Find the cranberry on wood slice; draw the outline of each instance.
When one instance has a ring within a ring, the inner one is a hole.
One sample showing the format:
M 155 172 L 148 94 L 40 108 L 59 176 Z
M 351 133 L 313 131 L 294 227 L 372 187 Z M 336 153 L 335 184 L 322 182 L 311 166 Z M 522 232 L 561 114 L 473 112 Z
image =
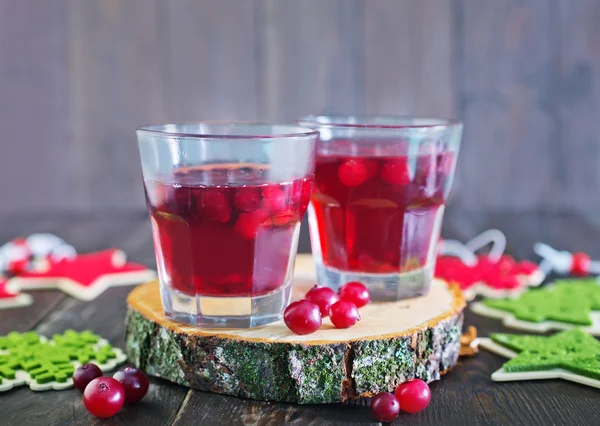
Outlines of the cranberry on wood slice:
M 350 301 L 354 303 L 358 308 L 362 307 L 366 305 L 370 302 L 370 295 L 368 289 L 362 283 L 354 281 L 355 282 L 350 282 L 344 285 L 340 288 L 339 293 L 340 299 Z
M 350 301 L 346 300 L 340 300 L 332 305 L 329 313 L 331 321 L 335 327 L 341 329 L 350 327 L 356 324 L 360 319 L 360 315 L 358 309 L 354 303 Z
M 307 300 L 301 300 L 292 303 L 284 310 L 284 321 L 287 327 L 294 333 L 300 335 L 310 334 L 318 330 L 322 323 L 322 318 L 319 306 L 314 302 Z
M 322 317 L 326 317 L 329 315 L 329 311 L 332 305 L 338 301 L 339 297 L 331 288 L 322 286 L 315 286 L 305 295 L 306 299 L 311 301 L 315 303 L 319 306 L 321 313 Z

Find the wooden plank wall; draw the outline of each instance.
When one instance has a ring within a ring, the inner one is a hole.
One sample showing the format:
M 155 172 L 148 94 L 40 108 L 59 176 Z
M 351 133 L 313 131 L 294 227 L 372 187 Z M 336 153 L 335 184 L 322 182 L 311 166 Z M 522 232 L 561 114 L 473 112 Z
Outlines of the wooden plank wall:
M 250 120 L 289 121 L 305 113 L 430 114 L 463 118 L 467 124 L 452 208 L 483 212 L 568 210 L 589 211 L 600 208 L 600 0 L 305 0 L 0 0 L 0 213 L 85 211 L 131 211 L 144 209 L 134 128 L 148 122 L 195 120 Z

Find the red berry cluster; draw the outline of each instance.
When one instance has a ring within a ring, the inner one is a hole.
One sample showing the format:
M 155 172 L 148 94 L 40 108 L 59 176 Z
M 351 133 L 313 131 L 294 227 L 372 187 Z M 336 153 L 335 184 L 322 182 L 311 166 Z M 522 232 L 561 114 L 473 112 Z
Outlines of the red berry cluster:
M 337 328 L 348 328 L 356 324 L 360 319 L 359 308 L 369 303 L 370 297 L 368 290 L 364 285 L 358 282 L 350 282 L 341 287 L 338 294 L 328 287 L 315 286 L 306 294 L 305 299 L 291 303 L 284 312 L 284 322 L 289 329 L 296 334 L 301 335 L 311 334 L 319 329 L 322 323 L 322 318 L 329 316 L 333 325 Z
M 405 382 L 396 388 L 395 394 L 384 392 L 375 395 L 371 400 L 370 408 L 373 415 L 379 422 L 392 422 L 399 414 L 400 410 L 410 413 L 416 413 L 425 409 L 429 404 L 431 397 L 431 392 L 429 386 L 423 380 L 417 379 Z
M 106 418 L 114 416 L 120 411 L 124 404 L 133 404 L 138 402 L 143 399 L 147 392 L 149 387 L 149 381 L 144 372 L 132 367 L 127 367 L 118 371 L 112 377 L 103 377 L 102 372 L 99 367 L 93 364 L 84 364 L 77 368 L 73 375 L 74 386 L 83 393 L 83 402 L 85 407 L 90 414 L 100 418 Z
M 538 266 L 532 262 L 526 261 L 517 262 L 512 256 L 504 255 L 497 261 L 492 261 L 486 256 L 478 256 L 478 261 L 476 265 L 472 266 L 466 265 L 459 258 L 451 256 L 438 256 L 436 264 L 435 276 L 448 281 L 458 282 L 462 289 L 466 289 L 478 283 L 483 282 L 489 286 L 496 289 L 514 289 L 520 287 L 521 284 L 519 280 L 520 276 L 528 276 L 532 274 L 537 270 Z
M 298 221 L 306 209 L 310 199 L 311 183 L 310 179 L 302 179 L 286 184 L 271 184 L 267 186 L 257 186 L 229 187 L 221 189 L 192 187 L 180 184 L 165 188 L 160 187 L 158 198 L 163 202 L 153 207 L 158 211 L 173 214 L 179 216 L 223 225 L 229 223 L 244 238 L 251 239 L 255 237 L 259 227 L 280 227 Z
M 380 171 L 377 162 L 370 160 L 365 160 L 356 158 L 348 159 L 341 164 L 338 169 L 338 176 L 341 183 L 348 187 L 355 187 L 361 185 L 368 180 L 380 173 L 382 181 L 392 185 L 407 185 L 410 181 L 410 177 L 407 159 L 403 157 L 385 162 Z

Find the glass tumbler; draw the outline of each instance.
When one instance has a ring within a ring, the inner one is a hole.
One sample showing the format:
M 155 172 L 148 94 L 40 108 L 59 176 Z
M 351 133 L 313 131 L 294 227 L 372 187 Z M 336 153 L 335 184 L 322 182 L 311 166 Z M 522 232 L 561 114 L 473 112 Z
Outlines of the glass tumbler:
M 312 249 L 317 267 L 318 283 L 336 289 L 347 282 L 358 281 L 367 285 L 374 300 L 395 300 L 427 294 L 432 279 L 436 257 L 436 249 L 445 205 L 453 180 L 462 131 L 462 123 L 452 120 L 397 117 L 309 116 L 299 120 L 300 125 L 320 131 L 315 176 L 315 185 L 309 209 L 309 221 Z
M 137 131 L 146 199 L 151 219 L 163 308 L 167 317 L 186 323 L 206 327 L 244 328 L 268 323 L 279 319 L 290 298 L 292 273 L 296 254 L 301 220 L 309 204 L 314 174 L 317 132 L 297 126 L 236 123 L 194 123 L 141 126 Z

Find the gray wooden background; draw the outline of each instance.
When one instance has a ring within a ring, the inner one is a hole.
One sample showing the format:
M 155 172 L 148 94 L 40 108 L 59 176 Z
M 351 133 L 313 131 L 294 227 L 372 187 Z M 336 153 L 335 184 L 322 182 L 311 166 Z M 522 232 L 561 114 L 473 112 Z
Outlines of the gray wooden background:
M 144 207 L 134 128 L 142 123 L 189 120 L 246 120 L 289 121 L 305 113 L 420 114 L 460 117 L 467 123 L 452 207 L 481 212 L 590 211 L 600 210 L 600 0 L 71 0 L 0 0 L 0 213 L 142 211 Z

